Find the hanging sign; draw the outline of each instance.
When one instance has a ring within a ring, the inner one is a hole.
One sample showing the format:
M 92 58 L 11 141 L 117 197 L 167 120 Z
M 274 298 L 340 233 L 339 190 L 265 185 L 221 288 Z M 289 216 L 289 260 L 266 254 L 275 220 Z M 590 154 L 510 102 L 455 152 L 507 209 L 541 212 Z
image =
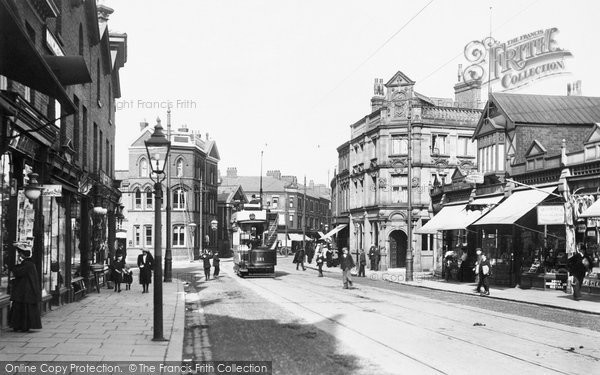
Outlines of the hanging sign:
M 541 205 L 537 207 L 537 217 L 538 225 L 565 225 L 565 213 L 563 205 Z

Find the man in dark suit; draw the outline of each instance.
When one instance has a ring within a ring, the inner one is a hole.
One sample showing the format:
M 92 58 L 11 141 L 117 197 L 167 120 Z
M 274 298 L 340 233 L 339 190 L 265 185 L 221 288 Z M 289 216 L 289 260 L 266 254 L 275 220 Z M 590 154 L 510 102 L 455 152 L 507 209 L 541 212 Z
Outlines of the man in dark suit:
M 356 265 L 350 254 L 347 247 L 342 248 L 342 254 L 340 262 L 341 268 L 343 272 L 343 288 L 347 290 L 349 286 L 351 287 L 353 283 L 350 277 L 351 273 L 351 269 Z
M 140 270 L 139 279 L 140 284 L 143 286 L 143 293 L 149 293 L 148 288 L 151 281 L 152 276 L 152 272 L 154 261 L 152 256 L 148 250 L 142 248 L 143 253 L 138 256 L 137 264 Z

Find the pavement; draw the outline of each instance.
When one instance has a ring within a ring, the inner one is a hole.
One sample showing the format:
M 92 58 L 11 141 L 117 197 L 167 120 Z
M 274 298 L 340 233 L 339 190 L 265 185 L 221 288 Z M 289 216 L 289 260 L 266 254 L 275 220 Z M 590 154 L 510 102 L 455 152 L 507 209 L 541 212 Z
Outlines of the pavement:
M 575 301 L 572 296 L 561 290 L 531 288 L 525 289 L 505 287 L 490 285 L 490 295 L 482 298 L 491 298 L 562 309 L 600 315 L 600 295 L 582 292 L 582 299 Z M 406 281 L 405 269 L 389 269 L 385 271 L 373 271 L 366 269 L 366 278 L 373 280 L 382 280 L 410 286 L 456 293 L 475 295 L 474 290 L 477 285 L 476 283 L 447 281 L 433 276 L 431 272 L 413 272 L 413 281 Z M 339 267 L 329 267 L 324 266 L 322 271 L 330 273 L 343 273 Z M 318 270 L 314 260 L 312 264 L 304 263 L 307 268 Z M 280 257 L 278 261 L 283 262 L 287 261 L 285 257 Z M 294 257 L 288 257 L 290 264 Z
M 185 298 L 183 282 L 176 279 L 169 283 L 163 283 L 163 337 L 166 341 L 153 341 L 154 332 L 153 323 L 154 311 L 153 282 L 148 293 L 143 293 L 135 275 L 131 290 L 125 290 L 125 284 L 122 285 L 120 294 L 106 287 L 100 289 L 100 293 L 93 291 L 77 302 L 57 306 L 42 316 L 42 329 L 28 332 L 15 332 L 10 329 L 0 331 L 0 361 L 12 361 L 27 362 L 32 361 L 53 362 L 60 361 L 73 362 L 78 361 L 93 362 L 116 361 L 131 361 L 135 363 L 158 362 L 181 362 L 185 323 Z

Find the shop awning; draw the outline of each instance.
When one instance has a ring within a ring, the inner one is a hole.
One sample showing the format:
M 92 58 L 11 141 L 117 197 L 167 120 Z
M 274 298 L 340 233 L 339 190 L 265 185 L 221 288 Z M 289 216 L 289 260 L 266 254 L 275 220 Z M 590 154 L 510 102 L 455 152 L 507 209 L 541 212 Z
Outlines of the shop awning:
M 344 229 L 347 225 L 348 224 L 343 224 L 339 225 L 330 231 L 326 234 L 321 234 L 323 233 L 319 232 L 320 238 L 320 240 L 322 240 L 330 238 L 336 234 L 340 231 Z
M 546 188 L 523 190 L 514 192 L 505 200 L 480 219 L 472 225 L 506 224 L 512 224 L 533 209 L 554 191 L 557 187 L 544 187 Z
M 91 77 L 83 56 L 55 56 L 49 55 L 44 57 L 44 59 L 63 86 L 75 85 L 78 84 L 91 83 L 92 81 Z
M 118 230 L 115 235 L 115 238 L 126 239 L 127 237 L 127 233 L 126 231 L 122 231 Z
M 414 234 L 432 234 L 444 230 L 452 230 L 465 229 L 487 212 L 504 197 L 499 195 L 497 196 L 474 199 L 473 202 L 455 205 L 444 206 L 441 211 L 422 227 L 416 230 Z
M 598 200 L 586 209 L 583 212 L 583 213 L 579 215 L 579 217 L 586 218 L 600 218 L 600 200 Z
M 302 234 L 290 233 L 288 235 L 291 241 L 303 241 L 303 236 Z M 310 237 L 306 236 L 305 237 L 305 241 L 312 241 L 312 239 Z
M 0 74 L 19 82 L 33 89 L 49 96 L 57 100 L 65 114 L 75 113 L 76 109 L 61 83 L 28 37 L 26 31 L 11 7 L 6 0 L 0 0 Z

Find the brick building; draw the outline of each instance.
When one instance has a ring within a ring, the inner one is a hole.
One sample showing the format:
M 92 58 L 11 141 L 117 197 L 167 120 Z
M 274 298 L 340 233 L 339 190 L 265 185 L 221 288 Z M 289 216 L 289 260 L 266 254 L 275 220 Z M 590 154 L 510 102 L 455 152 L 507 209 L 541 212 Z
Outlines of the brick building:
M 207 247 L 213 249 L 217 247 L 217 240 L 210 226 L 211 221 L 217 220 L 217 194 L 219 153 L 215 141 L 208 138 L 208 134 L 203 138 L 199 132 L 193 132 L 184 125 L 171 131 L 168 119 L 167 130 L 171 142 L 170 161 L 165 171 L 168 177 L 162 184 L 167 188 L 163 197 L 162 217 L 163 228 L 161 249 L 171 248 L 173 259 L 198 259 L 201 251 Z M 154 244 L 154 185 L 150 178 L 149 162 L 144 142 L 152 135 L 154 127 L 143 121 L 140 125 L 140 133 L 129 148 L 129 169 L 124 171 L 117 171 L 121 184 L 123 212 L 126 219 L 125 226 L 129 259 L 135 259 L 141 249 L 153 250 Z M 170 206 L 170 224 L 167 218 L 167 206 Z
M 106 259 L 114 249 L 115 231 L 114 214 L 120 195 L 114 183 L 115 98 L 120 97 L 119 74 L 127 59 L 127 35 L 111 34 L 106 24 L 113 10 L 90 1 L 22 1 L 0 0 L 0 73 L 1 165 L 2 223 L 0 239 L 3 251 L 3 270 L 16 259 L 12 242 L 26 242 L 32 245 L 32 257 L 40 273 L 44 306 L 51 301 L 57 305 L 70 301 L 101 280 Z M 32 172 L 39 174 L 37 181 L 45 186 L 40 198 L 30 203 L 23 195 L 32 181 Z M 8 273 L 3 271 L 0 283 L 0 305 L 4 300 Z
M 278 170 L 267 171 L 266 176 L 237 176 L 237 168 L 227 168 L 227 175 L 221 178 L 220 187 L 234 187 L 241 186 L 248 202 L 254 198 L 260 199 L 262 182 L 262 205 L 278 215 L 278 219 L 280 239 L 284 246 L 286 240 L 285 233 L 288 232 L 288 246 L 291 247 L 291 241 L 301 241 L 303 229 L 303 213 L 305 217 L 304 231 L 309 237 L 318 238 L 318 231 L 326 232 L 330 227 L 331 214 L 330 203 L 330 190 L 324 185 L 316 184 L 311 180 L 306 186 L 298 183 L 296 176 L 285 176 Z

